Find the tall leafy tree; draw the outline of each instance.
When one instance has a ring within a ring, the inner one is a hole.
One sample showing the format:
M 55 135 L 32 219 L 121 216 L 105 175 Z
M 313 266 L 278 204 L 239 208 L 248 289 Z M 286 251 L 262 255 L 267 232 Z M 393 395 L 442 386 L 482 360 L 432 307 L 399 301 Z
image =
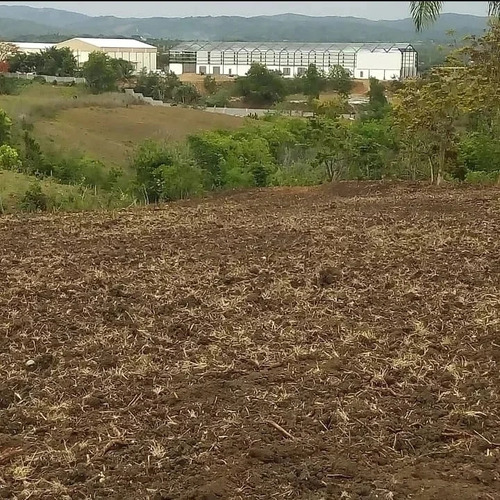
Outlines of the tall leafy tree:
M 410 12 L 417 30 L 420 31 L 434 22 L 435 22 L 441 13 L 443 5 L 443 1 L 410 1 Z M 488 15 L 493 16 L 500 16 L 500 1 L 488 1 Z
M 279 72 L 269 70 L 265 65 L 258 63 L 252 63 L 250 68 L 245 77 L 238 77 L 235 84 L 237 93 L 243 97 L 246 102 L 258 104 L 272 104 L 282 101 L 287 94 L 286 86 L 284 79 Z
M 353 85 L 353 80 L 351 75 L 349 71 L 340 65 L 335 65 L 330 68 L 328 76 L 328 83 L 331 89 L 337 92 L 342 96 L 348 97 L 352 89 Z
M 90 54 L 88 60 L 83 64 L 82 73 L 90 89 L 95 93 L 110 91 L 116 90 L 118 82 L 129 77 L 133 70 L 131 63 L 124 60 L 111 58 L 103 52 L 95 51 Z
M 322 72 L 313 64 L 310 64 L 302 77 L 303 90 L 305 95 L 306 95 L 311 99 L 318 99 L 321 92 L 325 89 L 326 85 L 326 79 Z

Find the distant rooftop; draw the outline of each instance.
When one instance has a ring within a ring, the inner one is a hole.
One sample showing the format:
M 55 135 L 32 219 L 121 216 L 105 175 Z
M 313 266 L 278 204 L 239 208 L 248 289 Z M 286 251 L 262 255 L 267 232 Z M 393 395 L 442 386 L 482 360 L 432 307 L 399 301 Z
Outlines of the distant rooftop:
M 183 42 L 173 47 L 171 51 L 175 52 L 216 51 L 233 51 L 237 52 L 244 51 L 250 52 L 254 50 L 265 51 L 269 50 L 278 51 L 312 51 L 325 52 L 329 51 L 336 52 L 357 52 L 361 50 L 367 50 L 372 52 L 379 51 L 389 52 L 394 49 L 399 50 L 414 50 L 410 43 L 312 43 L 290 42 L 210 42 L 196 41 L 194 42 Z
M 151 49 L 156 47 L 134 39 L 118 39 L 96 38 L 83 38 L 78 37 L 70 40 L 78 40 L 95 46 L 101 48 L 149 48 Z M 69 40 L 61 43 L 69 42 Z
M 11 42 L 12 44 L 17 46 L 20 49 L 37 49 L 41 50 L 49 48 L 54 46 L 56 45 L 52 43 L 48 43 L 26 42 Z

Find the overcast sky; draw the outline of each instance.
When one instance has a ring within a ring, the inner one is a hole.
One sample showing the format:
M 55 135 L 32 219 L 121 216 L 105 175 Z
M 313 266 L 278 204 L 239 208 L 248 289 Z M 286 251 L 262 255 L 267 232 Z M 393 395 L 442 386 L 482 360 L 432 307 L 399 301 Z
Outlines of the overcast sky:
M 329 15 L 362 17 L 372 19 L 398 19 L 408 17 L 409 9 L 409 2 L 359 2 L 355 1 L 347 2 L 265 2 L 261 1 L 255 2 L 170 2 L 166 1 L 160 2 L 135 1 L 131 2 L 104 1 L 94 2 L 21 2 L 0 2 L 3 5 L 26 5 L 34 7 L 48 7 L 82 13 L 93 16 L 108 15 L 120 17 L 174 17 L 236 15 L 243 16 L 270 15 L 284 13 L 294 13 L 315 16 L 324 16 Z M 487 2 L 479 2 L 444 2 L 444 12 L 480 15 L 487 15 Z

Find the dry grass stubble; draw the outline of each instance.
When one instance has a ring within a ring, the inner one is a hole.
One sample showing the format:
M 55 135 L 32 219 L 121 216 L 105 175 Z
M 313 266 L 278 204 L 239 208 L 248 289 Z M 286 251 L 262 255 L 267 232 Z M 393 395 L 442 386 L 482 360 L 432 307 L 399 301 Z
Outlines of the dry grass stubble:
M 499 489 L 499 332 L 500 210 L 498 189 L 436 190 L 401 184 L 387 186 L 347 183 L 338 188 L 261 190 L 202 201 L 171 204 L 159 210 L 137 210 L 106 214 L 72 214 L 1 218 L 0 407 L 0 489 L 6 498 L 159 498 L 192 499 L 344 498 L 495 499 Z

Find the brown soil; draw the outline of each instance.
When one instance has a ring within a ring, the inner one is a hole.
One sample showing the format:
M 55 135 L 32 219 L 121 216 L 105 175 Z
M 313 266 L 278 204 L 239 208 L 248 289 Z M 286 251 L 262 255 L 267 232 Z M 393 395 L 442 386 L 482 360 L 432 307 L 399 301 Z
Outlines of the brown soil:
M 499 499 L 500 486 L 500 239 L 500 191 L 496 189 L 435 189 L 416 185 L 344 183 L 329 187 L 250 191 L 152 208 L 111 213 L 9 216 L 0 220 L 0 497 L 21 499 L 306 499 Z

